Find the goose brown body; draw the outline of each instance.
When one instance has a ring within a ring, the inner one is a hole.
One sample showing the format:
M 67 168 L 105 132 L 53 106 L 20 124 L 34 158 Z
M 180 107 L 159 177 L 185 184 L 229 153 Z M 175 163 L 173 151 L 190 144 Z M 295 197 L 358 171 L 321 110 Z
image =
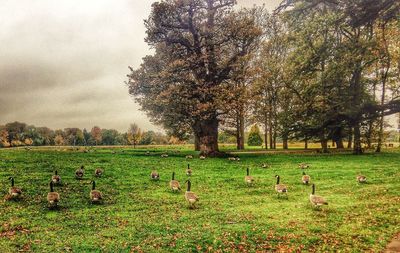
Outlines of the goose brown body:
M 151 179 L 154 180 L 159 180 L 160 177 L 158 172 L 156 171 L 152 171 L 151 174 Z
M 315 186 L 313 183 L 312 188 L 312 192 L 309 197 L 310 202 L 314 207 L 318 207 L 324 205 L 328 205 L 328 203 L 323 197 L 316 195 L 315 194 Z
M 101 201 L 102 199 L 102 193 L 99 191 L 95 189 L 95 181 L 92 181 L 92 188 L 90 192 L 90 199 L 93 203 L 97 203 Z
M 187 182 L 187 191 L 185 193 L 185 198 L 188 203 L 190 208 L 194 208 L 195 207 L 195 203 L 198 202 L 199 198 L 198 197 L 195 193 L 190 191 L 191 185 L 191 183 L 189 179 Z
M 356 179 L 357 179 L 357 182 L 362 183 L 368 182 L 367 181 L 367 180 L 366 176 L 360 175 L 358 175 Z
M 305 169 L 309 168 L 309 165 L 305 163 L 300 163 L 298 166 L 300 167 L 298 168 Z
M 84 174 L 84 167 L 83 165 L 77 170 L 76 170 L 75 174 L 77 179 L 82 179 Z
M 189 176 L 193 175 L 192 174 L 192 168 L 191 170 L 189 163 L 186 170 L 186 175 Z
M 104 171 L 100 168 L 97 168 L 95 171 L 95 176 L 98 177 L 102 176 L 103 172 Z
M 60 197 L 59 193 L 55 192 L 54 193 L 53 184 L 54 184 L 53 181 L 50 181 L 50 191 L 47 196 L 47 200 L 49 204 L 50 207 L 54 207 L 57 206 L 59 201 L 60 201 Z
M 57 171 L 54 172 L 56 173 L 52 176 L 52 180 L 54 184 L 60 184 L 61 182 L 61 177 L 59 176 Z
M 249 172 L 249 168 L 247 168 L 247 174 L 244 179 L 245 179 L 245 181 L 248 185 L 253 184 L 254 180 L 255 179 L 251 176 L 250 176 Z
M 22 190 L 18 187 L 14 186 L 14 179 L 15 178 L 11 177 L 8 179 L 11 180 L 11 186 L 8 191 L 11 198 L 17 198 L 21 196 L 22 194 Z
M 173 172 L 171 181 L 169 183 L 170 187 L 172 191 L 177 191 L 181 190 L 179 181 L 175 180 L 175 172 Z
M 302 180 L 303 184 L 307 184 L 307 186 L 310 182 L 310 178 L 311 179 L 309 175 L 305 175 L 307 174 L 304 172 L 303 173 Z
M 280 194 L 283 193 L 287 194 L 285 193 L 287 193 L 287 189 L 286 185 L 282 184 L 280 184 L 280 176 L 278 175 L 275 177 L 277 178 L 277 182 L 275 186 L 275 191 Z

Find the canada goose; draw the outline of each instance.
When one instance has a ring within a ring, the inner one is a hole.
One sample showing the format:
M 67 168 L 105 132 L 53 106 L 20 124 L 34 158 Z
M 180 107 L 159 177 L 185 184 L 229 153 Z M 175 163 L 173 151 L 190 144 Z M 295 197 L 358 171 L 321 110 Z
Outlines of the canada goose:
M 170 184 L 170 187 L 173 192 L 174 190 L 174 192 L 179 190 L 179 191 L 181 190 L 179 181 L 175 180 L 175 172 L 172 173 L 172 178 L 169 184 Z
M 193 155 L 186 155 L 186 157 L 184 158 L 189 159 L 193 159 Z
M 305 175 L 307 174 L 303 171 L 302 173 L 303 177 L 302 175 L 302 180 L 303 184 L 304 184 L 308 185 L 310 181 L 310 176 L 309 175 Z
M 112 151 L 112 154 L 116 154 L 116 151 Z
M 154 170 L 154 171 L 151 172 L 151 179 L 154 180 L 159 180 L 160 176 L 158 172 Z
M 92 190 L 90 192 L 90 199 L 92 203 L 97 203 L 101 201 L 102 200 L 102 196 L 101 192 L 95 189 L 96 183 L 95 185 L 95 181 L 90 182 L 92 183 Z
M 9 177 L 9 180 L 11 180 L 11 187 L 9 189 L 9 194 L 11 198 L 17 198 L 21 196 L 22 192 L 22 190 L 18 187 L 14 186 L 14 179 L 13 177 Z
M 247 168 L 247 174 L 244 179 L 245 179 L 245 182 L 249 185 L 250 185 L 254 182 L 254 178 L 251 176 L 250 176 L 249 172 L 249 168 Z
M 263 163 L 261 167 L 265 169 L 268 168 L 270 168 L 272 166 L 266 163 Z
M 275 187 L 275 191 L 279 194 L 280 194 L 284 193 L 287 194 L 287 189 L 286 185 L 282 184 L 280 184 L 280 176 L 278 175 L 274 176 L 278 179 L 277 180 Z
M 199 159 L 203 160 L 207 158 L 206 157 L 202 155 L 200 155 Z
M 95 176 L 97 177 L 101 177 L 103 173 L 103 170 L 101 168 L 97 168 L 95 171 Z
M 52 182 L 55 184 L 60 184 L 61 182 L 61 178 L 58 174 L 58 173 L 57 169 L 52 177 Z
M 84 174 L 84 167 L 83 165 L 78 169 L 76 170 L 75 175 L 76 173 L 76 178 L 78 179 L 82 179 Z
M 162 159 L 163 158 L 167 158 L 168 156 L 168 154 L 161 154 Z
M 56 192 L 54 192 L 53 185 L 54 184 L 53 181 L 50 181 L 50 191 L 47 196 L 47 200 L 49 204 L 49 207 L 55 207 L 57 206 L 60 199 L 60 195 Z
M 297 166 L 302 169 L 306 169 L 309 168 L 309 165 L 305 163 L 301 163 Z
M 360 175 L 359 174 L 356 178 L 358 183 L 366 183 L 367 181 L 367 180 L 366 176 Z
M 195 207 L 195 203 L 199 200 L 198 196 L 194 193 L 190 191 L 191 189 L 191 181 L 189 180 L 187 180 L 187 191 L 185 193 L 185 198 L 186 200 L 189 204 L 189 208 L 191 208 L 191 209 Z
M 316 195 L 315 194 L 315 184 L 312 184 L 312 192 L 309 197 L 311 203 L 314 207 L 318 207 L 324 205 L 328 205 L 328 203 L 323 197 Z
M 150 151 L 146 151 L 145 155 L 146 153 L 146 155 L 150 155 Z
M 236 161 L 236 158 L 234 157 L 229 157 L 228 160 L 231 161 Z
M 191 170 L 189 163 L 186 170 L 186 175 L 189 176 L 193 175 L 192 174 L 192 168 Z

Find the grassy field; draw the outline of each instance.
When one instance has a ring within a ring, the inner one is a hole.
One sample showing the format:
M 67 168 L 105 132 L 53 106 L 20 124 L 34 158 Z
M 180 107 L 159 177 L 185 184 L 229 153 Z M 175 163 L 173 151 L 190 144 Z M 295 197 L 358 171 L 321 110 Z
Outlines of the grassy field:
M 21 250 L 40 252 L 191 252 L 202 251 L 241 252 L 268 251 L 291 252 L 299 251 L 318 252 L 378 252 L 383 250 L 390 239 L 400 231 L 400 151 L 395 149 L 379 155 L 371 154 L 356 156 L 345 154 L 240 154 L 241 161 L 235 162 L 226 159 L 186 160 L 184 155 L 195 154 L 185 147 L 173 147 L 180 152 L 173 151 L 171 147 L 151 148 L 151 155 L 145 155 L 146 149 L 98 149 L 94 152 L 84 153 L 80 151 L 49 149 L 15 150 L 0 150 L 0 190 L 3 197 L 7 194 L 9 183 L 8 176 L 14 176 L 16 185 L 23 189 L 23 198 L 18 201 L 0 201 L 0 252 L 14 252 Z M 182 193 L 172 193 L 167 186 L 172 172 L 176 171 L 176 178 L 183 184 L 186 179 L 185 171 L 188 161 L 193 169 L 192 189 L 200 198 L 197 209 L 189 210 Z M 307 200 L 312 187 L 301 184 L 301 169 L 296 165 L 301 162 L 309 163 L 310 167 L 307 172 L 317 187 L 317 194 L 325 197 L 330 204 L 319 210 L 313 209 Z M 62 195 L 59 210 L 48 210 L 46 198 L 49 189 L 48 184 L 55 168 L 62 177 L 63 185 L 55 188 Z M 104 168 L 106 174 L 97 180 L 97 189 L 103 192 L 105 199 L 103 205 L 92 205 L 89 200 L 90 182 L 96 167 Z M 275 174 L 281 175 L 281 181 L 288 186 L 288 199 L 278 198 L 274 192 Z M 247 166 L 256 180 L 254 186 L 249 187 L 243 182 Z M 84 180 L 74 179 L 74 172 L 82 163 L 86 168 Z M 369 183 L 359 185 L 355 179 L 358 172 L 367 175 Z M 150 180 L 149 175 L 154 168 L 160 172 L 161 180 L 156 182 Z M 263 162 L 273 165 L 268 169 L 260 168 Z M 169 158 L 161 158 L 160 153 L 167 150 Z

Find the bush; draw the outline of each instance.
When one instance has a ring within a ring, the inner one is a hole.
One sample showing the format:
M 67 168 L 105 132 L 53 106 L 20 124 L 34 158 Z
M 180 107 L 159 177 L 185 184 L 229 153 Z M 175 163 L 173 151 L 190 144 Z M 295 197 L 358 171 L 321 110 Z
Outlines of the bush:
M 263 142 L 262 138 L 260 134 L 260 130 L 258 126 L 256 124 L 251 127 L 248 139 L 248 145 L 251 146 L 260 146 L 264 143 Z

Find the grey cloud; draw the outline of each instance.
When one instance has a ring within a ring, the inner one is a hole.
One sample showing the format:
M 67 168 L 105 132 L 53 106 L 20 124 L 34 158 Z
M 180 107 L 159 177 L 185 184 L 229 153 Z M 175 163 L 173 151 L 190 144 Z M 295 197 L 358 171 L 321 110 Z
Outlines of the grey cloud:
M 152 0 L 121 0 L 117 1 L 107 0 L 86 1 L 76 0 L 18 0 L 3 0 L 0 10 L 1 23 L 0 38 L 0 124 L 16 120 L 39 126 L 47 126 L 53 128 L 78 127 L 90 129 L 94 124 L 104 128 L 115 128 L 125 132 L 131 122 L 136 122 L 144 129 L 159 130 L 157 126 L 152 125 L 130 96 L 124 83 L 128 70 L 127 66 L 137 67 L 145 55 L 151 53 L 144 41 L 145 31 L 143 20 L 147 18 L 151 8 Z M 280 1 L 238 0 L 239 4 L 243 6 L 265 3 L 270 9 Z

